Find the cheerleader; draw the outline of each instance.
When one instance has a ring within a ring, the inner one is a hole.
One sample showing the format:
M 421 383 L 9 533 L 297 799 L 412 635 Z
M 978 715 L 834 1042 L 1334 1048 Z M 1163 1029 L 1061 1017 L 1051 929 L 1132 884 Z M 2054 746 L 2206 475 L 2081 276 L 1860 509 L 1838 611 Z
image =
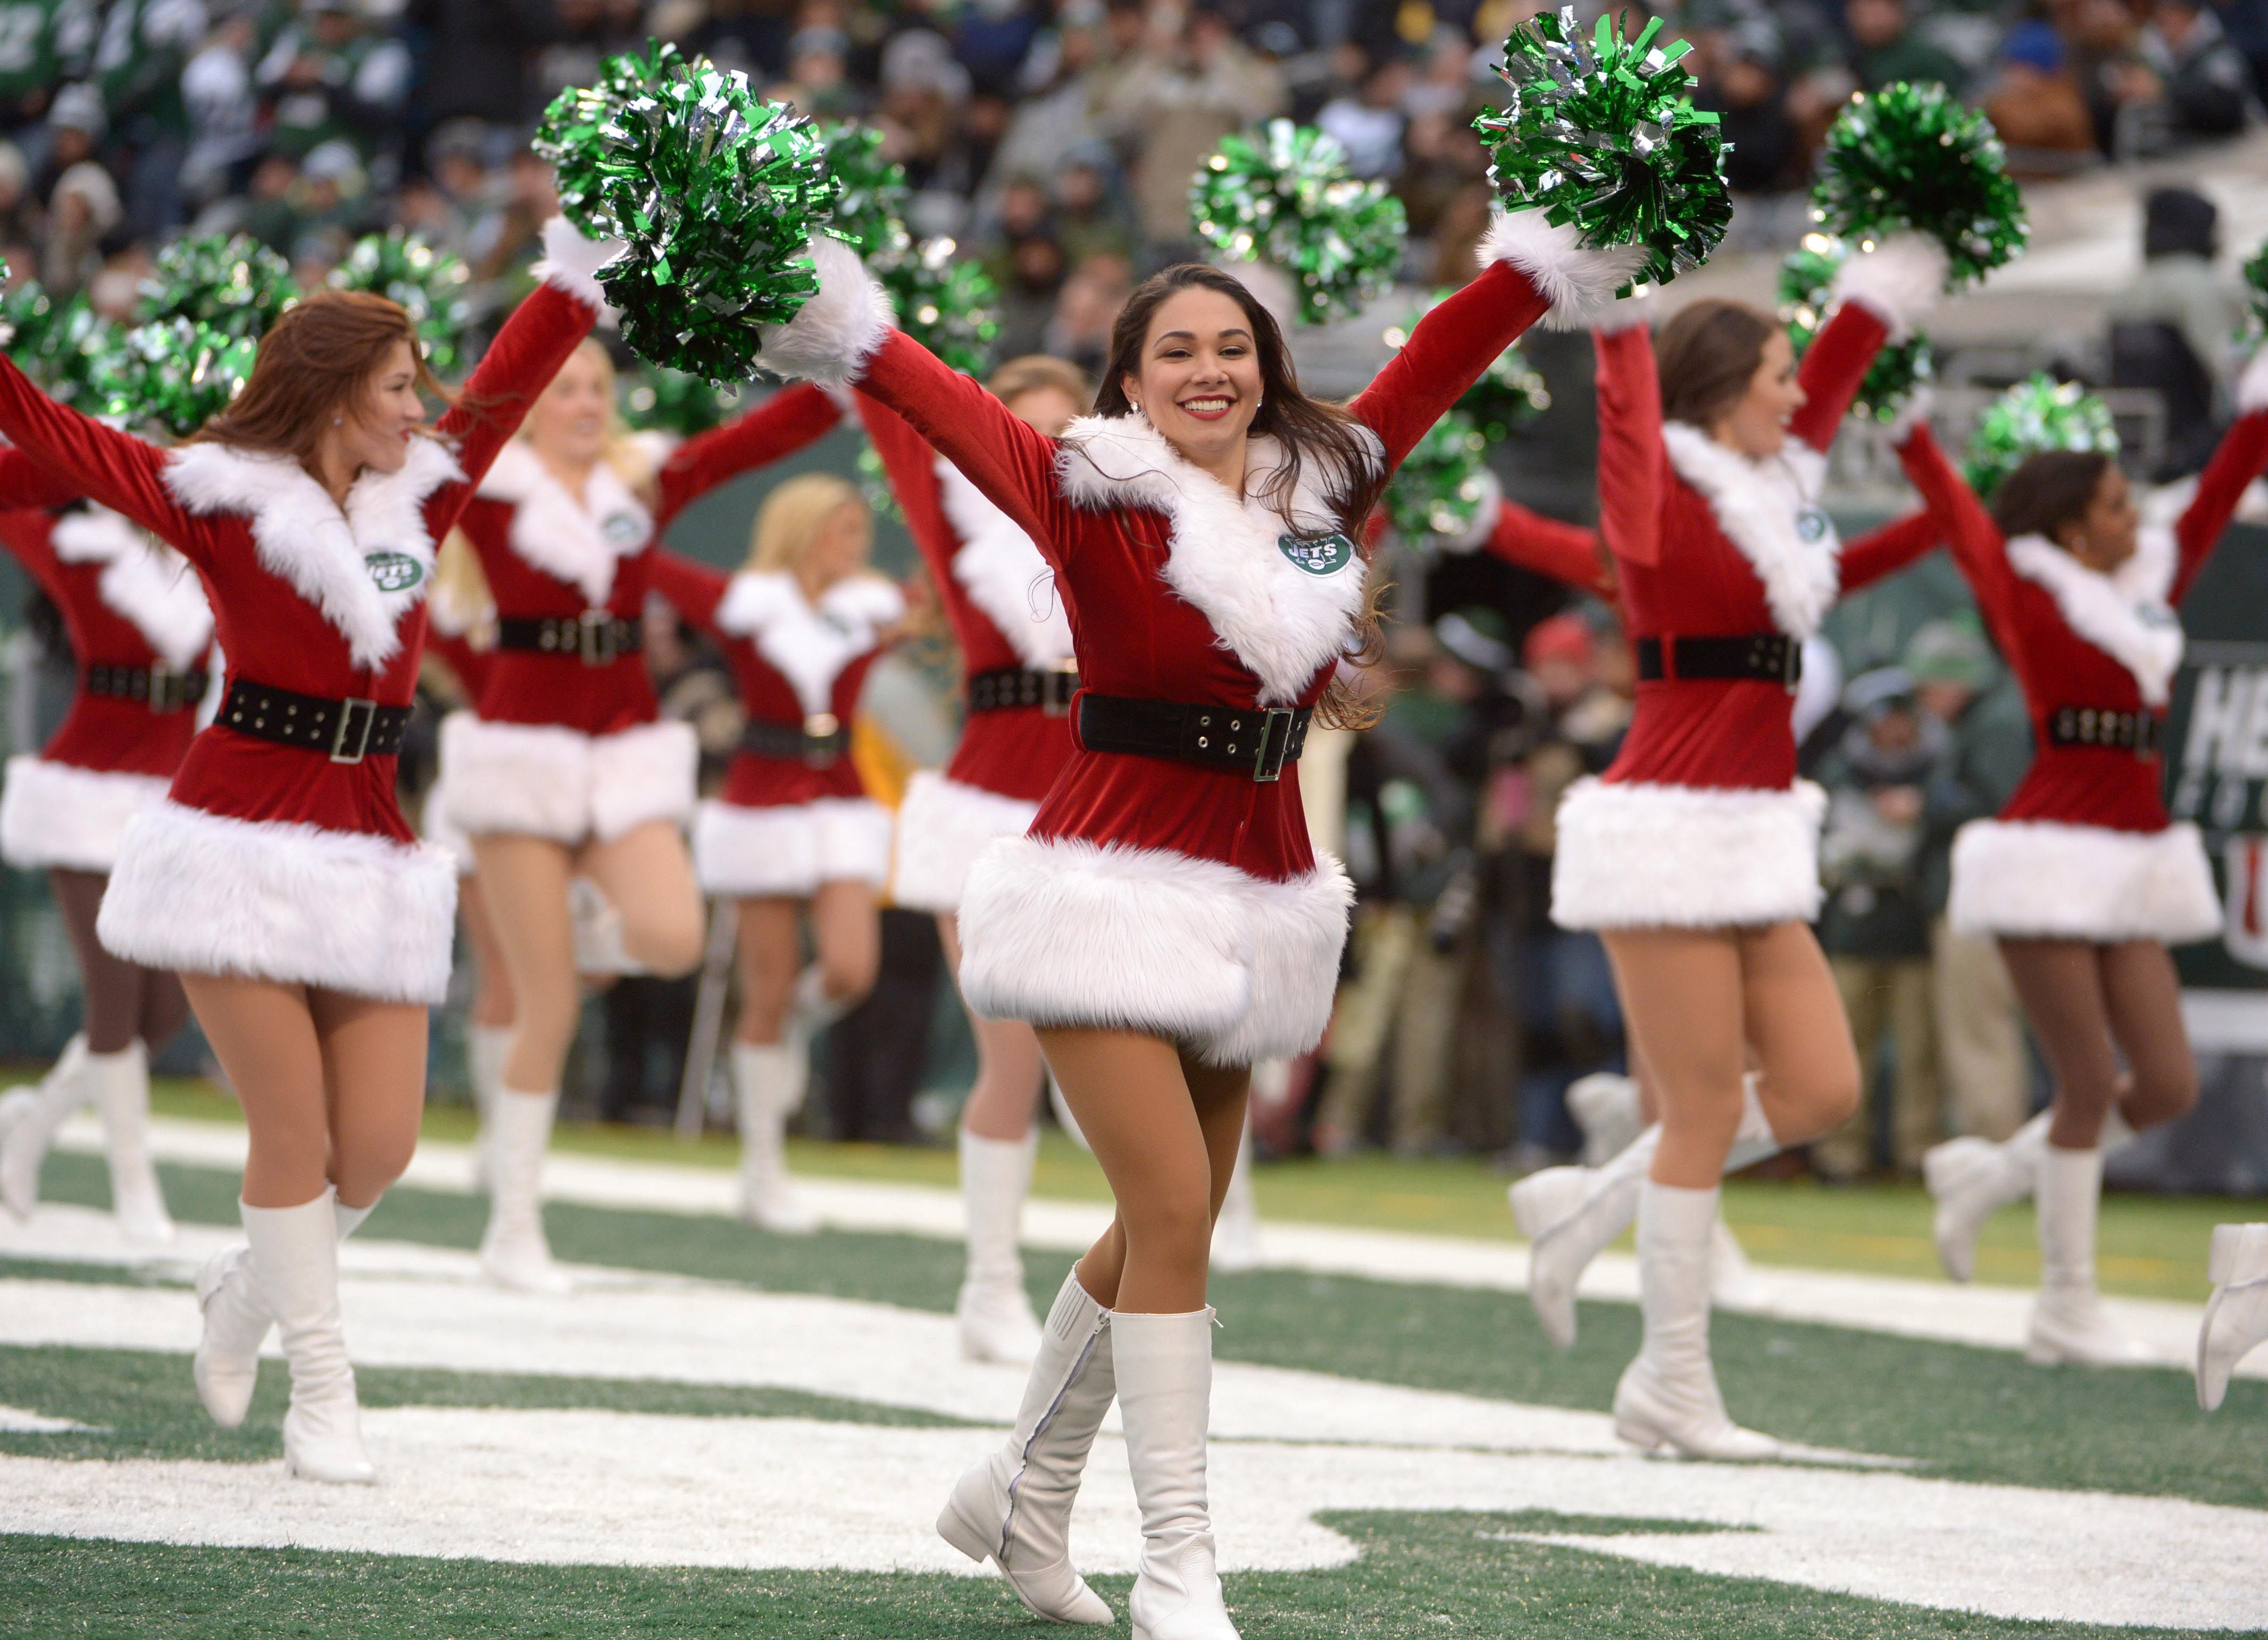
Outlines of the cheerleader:
M 1992 632 L 2026 693 L 2036 750 L 2029 773 L 1996 819 L 1968 823 L 1955 836 L 1948 916 L 1957 931 L 1995 938 L 2053 1077 L 2052 1105 L 2006 1142 L 1956 1139 L 1926 1157 L 1926 1179 L 1937 1203 L 1935 1238 L 1948 1272 L 1967 1280 L 1982 1224 L 1999 1206 L 2036 1193 L 2043 1283 L 2029 1321 L 2026 1355 L 2036 1364 L 2117 1364 L 2153 1358 L 2103 1315 L 2095 1285 L 2094 1247 L 2103 1154 L 2139 1131 L 2180 1116 L 2195 1103 L 2197 1078 L 2169 945 L 2209 938 L 2221 929 L 2220 906 L 2196 827 L 2169 821 L 2158 756 L 2169 689 L 2183 652 L 2177 609 L 2268 454 L 2268 352 L 2241 379 L 2238 418 L 2199 478 L 2193 498 L 2171 529 L 2140 527 L 2126 478 L 2109 456 L 2064 450 L 2035 454 L 1999 485 L 1988 511 L 1962 480 L 1919 417 L 1898 447 L 1909 475 L 1941 522 Z
M 196 1281 L 206 1324 L 195 1374 L 205 1407 L 224 1427 L 241 1422 L 254 1386 L 259 1345 L 271 1320 L 279 1327 L 293 1385 L 283 1438 L 290 1474 L 334 1482 L 372 1480 L 339 1319 L 336 1246 L 408 1163 L 422 1110 L 428 1006 L 442 999 L 447 981 L 454 880 L 451 861 L 416 840 L 395 801 L 395 764 L 417 672 L 433 551 L 528 404 L 593 323 L 600 298 L 593 272 L 610 253 L 553 222 L 541 283 L 506 324 L 434 437 L 424 436 L 422 389 L 437 391 L 404 311 L 375 295 L 324 292 L 305 298 L 270 327 L 239 396 L 185 446 L 166 452 L 46 399 L 9 364 L 0 363 L 0 430 L 60 477 L 180 549 L 203 578 L 231 667 L 216 723 L 196 736 L 166 796 L 128 820 L 97 924 L 102 945 L 120 959 L 175 971 L 247 1115 L 250 1141 L 241 1208 L 248 1244 L 215 1255 Z
M 738 682 L 747 722 L 718 799 L 703 804 L 695 826 L 695 857 L 703 892 L 737 902 L 740 1005 L 732 1057 L 742 1149 L 742 1215 L 750 1223 L 778 1232 L 807 1233 L 816 1224 L 785 1173 L 782 1136 L 806 1092 L 811 1033 L 852 1006 L 873 987 L 880 962 L 879 892 L 888 873 L 890 814 L 867 794 L 850 754 L 851 726 L 868 670 L 904 621 L 905 605 L 895 585 L 865 570 L 873 520 L 855 486 L 832 475 L 809 473 L 773 489 L 759 512 L 746 566 L 729 577 L 671 553 L 658 554 L 654 584 L 664 597 L 723 650 Z M 818 960 L 799 976 L 799 916 L 807 916 Z
M 1721 1174 L 1828 1129 L 1856 1104 L 1859 1069 L 1835 986 L 1808 926 L 1817 909 L 1818 791 L 1797 781 L 1791 710 L 1801 648 L 1838 595 L 1904 565 L 1935 541 L 1926 518 L 1859 549 L 1841 550 L 1818 500 L 1826 449 L 1879 346 L 1925 308 L 1942 283 L 1944 257 L 1933 245 L 1902 235 L 1847 263 L 1839 276 L 1840 306 L 1796 369 L 1786 334 L 1769 315 L 1720 299 L 1693 303 L 1664 327 L 1659 367 L 1643 321 L 1597 335 L 1602 533 L 1613 551 L 1639 670 L 1633 722 L 1607 774 L 1572 786 L 1557 813 L 1552 915 L 1558 925 L 1602 934 L 1644 1074 L 1658 1092 L 1662 1118 L 1607 1170 L 1552 1170 L 1562 1193 L 1535 1239 L 1530 1291 L 1548 1327 L 1572 1337 L 1573 1276 L 1611 1236 L 1635 1194 L 1645 1343 L 1614 1397 L 1616 1432 L 1638 1447 L 1716 1458 L 1771 1457 L 1779 1443 L 1733 1424 L 1719 1394 L 1708 1350 L 1709 1263 Z
M 682 508 L 720 482 L 805 445 L 833 427 L 839 413 L 824 393 L 806 387 L 681 445 L 658 473 L 658 506 L 639 499 L 644 461 L 615 416 L 615 371 L 602 346 L 589 341 L 561 368 L 464 511 L 463 531 L 478 553 L 497 609 L 497 646 L 475 710 L 445 722 L 440 758 L 447 819 L 468 836 L 513 993 L 512 1036 L 486 1127 L 484 1160 L 492 1207 L 480 1255 L 489 1278 L 509 1288 L 557 1293 L 571 1285 L 550 1257 L 541 1218 L 541 1168 L 580 1009 L 577 967 L 684 974 L 701 960 L 703 909 L 680 828 L 691 819 L 698 747 L 690 724 L 664 721 L 640 649 L 652 542 Z M 578 894 L 594 902 L 578 915 Z
M 92 1101 L 102 1121 L 114 1214 L 122 1232 L 133 1240 L 167 1241 L 173 1231 L 147 1149 L 148 1058 L 186 1022 L 188 1005 L 174 975 L 111 956 L 95 936 L 98 912 L 127 818 L 163 795 L 195 732 L 196 708 L 206 692 L 213 620 L 195 577 L 184 560 L 107 509 L 85 508 L 56 515 L 40 510 L 78 498 L 18 451 L 0 457 L 0 537 L 57 610 L 77 667 L 78 687 L 66 718 L 40 752 L 11 757 L 0 800 L 0 858 L 20 870 L 44 870 L 79 967 L 84 1000 L 83 1026 L 39 1085 L 0 1095 L 0 1198 L 18 1218 L 29 1218 L 37 1201 L 40 1166 L 55 1131 L 75 1109 Z
M 893 899 L 901 907 L 935 913 L 948 964 L 958 973 L 961 952 L 957 913 L 971 865 L 993 839 L 1022 835 L 1072 751 L 1068 710 L 1079 686 L 1070 629 L 1046 562 L 1023 530 L 891 410 L 861 394 L 858 406 L 961 650 L 966 727 L 946 769 L 915 773 L 897 816 Z M 958 1144 L 968 1260 L 955 1307 L 961 1349 L 967 1359 L 1028 1365 L 1039 1348 L 1039 1326 L 1024 1289 L 1018 1235 L 1039 1136 L 1034 1117 L 1046 1072 L 1030 1026 L 969 1013 L 979 1070 L 962 1112 Z M 1008 410 L 1049 438 L 1060 435 L 1089 401 L 1091 389 L 1074 365 L 1035 355 L 1004 364 L 987 384 Z
M 1556 300 L 1571 323 L 1627 278 L 1640 253 L 1581 249 L 1529 212 L 1498 222 L 1484 246 L 1487 270 L 1432 312 L 1350 412 L 1300 393 L 1278 327 L 1241 283 L 1216 269 L 1182 264 L 1147 280 L 1118 318 L 1095 413 L 1050 440 L 889 325 L 887 300 L 842 246 L 814 242 L 821 293 L 791 322 L 769 333 L 763 364 L 784 373 L 850 380 L 911 423 L 1048 555 L 1076 640 L 1083 684 L 1071 717 L 1077 748 L 1025 837 L 993 843 L 971 869 L 961 907 L 962 993 L 978 1014 L 1028 1020 L 1117 1197 L 1117 1218 L 1065 1282 L 1049 1319 L 1013 1436 L 956 1485 L 939 1529 L 972 1558 L 994 1560 L 1030 1608 L 1057 1621 L 1112 1621 L 1066 1558 L 1067 1515 L 1089 1445 L 1116 1390 L 1145 1539 L 1130 1608 L 1140 1640 L 1220 1640 L 1235 1633 L 1221 1601 L 1204 1483 L 1213 1313 L 1204 1305 L 1210 1228 L 1242 1132 L 1250 1065 L 1313 1047 L 1331 1007 L 1351 892 L 1343 871 L 1312 856 L 1295 779 L 1282 778 L 1347 651 L 1377 630 L 1357 541 L 1387 476 L 1483 368 Z

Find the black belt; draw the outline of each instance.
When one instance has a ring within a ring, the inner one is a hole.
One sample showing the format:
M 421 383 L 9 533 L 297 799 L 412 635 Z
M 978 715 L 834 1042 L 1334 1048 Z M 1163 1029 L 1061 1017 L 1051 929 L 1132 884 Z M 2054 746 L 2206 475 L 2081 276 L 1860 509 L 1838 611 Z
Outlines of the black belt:
M 2052 712 L 2048 720 L 2048 740 L 2055 747 L 2088 746 L 2130 752 L 2139 757 L 2146 757 L 2161 751 L 2165 734 L 2163 721 L 2153 713 L 2066 706 Z
M 1066 662 L 1058 667 L 1042 670 L 1000 668 L 971 674 L 967 680 L 968 710 L 971 712 L 1037 708 L 1051 717 L 1067 716 L 1079 688 L 1079 676 L 1075 662 Z
M 411 712 L 409 707 L 383 705 L 364 698 L 337 699 L 304 695 L 244 680 L 232 681 L 217 722 L 234 731 L 256 739 L 327 754 L 332 762 L 358 764 L 366 756 L 391 756 L 400 754 Z
M 497 648 L 504 650 L 540 652 L 574 658 L 591 666 L 607 666 L 621 656 L 637 653 L 642 649 L 643 631 L 638 621 L 622 619 L 605 610 L 587 610 L 574 617 L 502 618 L 497 622 Z
M 1781 633 L 1732 636 L 1680 636 L 1641 637 L 1635 647 L 1639 680 L 1755 680 L 1776 683 L 1793 694 L 1801 676 L 1801 643 Z
M 1313 714 L 1310 708 L 1234 708 L 1082 694 L 1078 698 L 1076 732 L 1079 744 L 1088 750 L 1174 759 L 1243 774 L 1262 783 L 1279 780 L 1285 765 L 1299 758 Z
M 199 668 L 180 673 L 160 664 L 144 667 L 96 664 L 86 666 L 81 684 L 86 694 L 144 703 L 153 714 L 169 714 L 191 707 L 201 702 L 210 682 L 208 672 Z
M 850 732 L 833 714 L 821 713 L 806 717 L 801 726 L 755 719 L 746 724 L 740 740 L 740 749 L 753 754 L 803 762 L 813 769 L 828 768 L 849 750 Z

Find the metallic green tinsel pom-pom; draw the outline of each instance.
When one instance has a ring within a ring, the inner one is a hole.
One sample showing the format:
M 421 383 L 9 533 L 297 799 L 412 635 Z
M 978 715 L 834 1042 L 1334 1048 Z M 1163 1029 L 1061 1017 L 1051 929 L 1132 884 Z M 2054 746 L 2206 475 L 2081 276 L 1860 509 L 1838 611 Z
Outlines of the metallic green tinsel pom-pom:
M 822 127 L 827 166 L 841 186 L 828 231 L 851 246 L 865 260 L 904 246 L 909 238 L 902 220 L 911 193 L 902 165 L 882 157 L 883 132 L 877 127 L 837 121 Z
M 81 406 L 92 413 L 143 424 L 178 438 L 188 438 L 232 401 L 251 373 L 258 349 L 255 337 L 232 335 L 206 323 L 178 316 L 139 325 L 119 338 L 116 346 L 92 362 L 88 399 Z
M 1530 366 L 1516 343 L 1505 349 L 1453 407 L 1471 420 L 1487 443 L 1498 443 L 1550 408 L 1552 397 L 1542 376 Z M 1388 328 L 1383 336 L 1388 346 L 1397 349 L 1403 346 L 1418 321 L 1451 292 L 1437 290 L 1404 323 Z
M 2020 254 L 2029 233 L 2020 189 L 2006 172 L 2004 149 L 1988 120 L 1935 85 L 1897 83 L 1853 96 L 1828 133 L 1811 198 L 1814 217 L 1832 234 L 1863 242 L 1908 226 L 1940 239 L 1949 258 L 1948 289 L 1960 289 Z
M 1725 147 L 1716 114 L 1696 110 L 1690 99 L 1693 81 L 1681 63 L 1691 47 L 1683 40 L 1655 48 L 1660 20 L 1651 19 L 1636 40 L 1624 40 L 1617 19 L 1603 15 L 1587 40 L 1570 6 L 1540 15 L 1512 31 L 1497 71 L 1510 90 L 1505 107 L 1475 119 L 1474 127 L 1492 154 L 1490 178 L 1512 210 L 1541 209 L 1553 224 L 1574 226 L 1588 247 L 1642 244 L 1651 254 L 1642 278 L 1660 284 L 1702 264 L 1720 241 L 1731 220 L 1732 204 L 1720 169 Z
M 1296 287 L 1298 322 L 1317 323 L 1357 313 L 1390 283 L 1400 263 L 1408 228 L 1403 205 L 1380 182 L 1358 180 L 1348 173 L 1345 149 L 1319 129 L 1275 119 L 1258 136 L 1228 135 L 1192 179 L 1189 193 L 1190 222 L 1196 237 L 1233 258 L 1271 263 Z
M 1801 358 L 1825 318 L 1834 277 L 1852 248 L 1834 235 L 1809 233 L 1781 264 L 1778 316 L 1786 326 L 1797 357 Z M 1885 423 L 1894 421 L 1902 405 L 1918 386 L 1933 379 L 1933 358 L 1928 339 L 1918 335 L 1884 346 L 1862 381 L 1852 413 Z
M 363 237 L 328 277 L 331 289 L 376 293 L 404 307 L 417 332 L 428 363 L 436 372 L 446 374 L 453 370 L 471 313 L 466 293 L 470 270 L 458 255 L 432 247 L 421 238 L 396 230 Z
M 60 402 L 76 403 L 89 392 L 95 364 L 116 344 L 117 327 L 96 313 L 84 291 L 59 303 L 36 280 L 26 280 L 0 298 L 0 342 L 13 361 L 48 395 Z M 4 261 L 0 261 L 0 277 L 6 272 Z
M 2244 266 L 2243 276 L 2247 283 L 2250 306 L 2242 339 L 2256 345 L 2268 342 L 2268 239 L 2264 242 Z
M 2015 385 L 1984 411 L 1970 442 L 1965 466 L 1967 481 L 1980 497 L 1989 499 L 1997 486 L 2033 454 L 2052 450 L 2089 451 L 2116 457 L 2121 446 L 2110 413 L 2105 402 L 2076 383 L 2059 383 L 2043 372 Z
M 231 337 L 256 341 L 298 297 L 289 264 L 282 257 L 247 235 L 208 236 L 180 239 L 158 253 L 152 276 L 143 282 L 135 322 L 144 325 L 181 319 Z
M 714 428 L 740 409 L 740 389 L 736 386 L 716 386 L 696 376 L 660 367 L 650 367 L 642 372 L 622 377 L 618 398 L 620 412 L 627 424 L 639 431 L 661 430 L 687 438 Z
M 902 329 L 953 368 L 972 375 L 982 375 L 990 366 L 999 330 L 997 289 L 982 267 L 972 261 L 954 260 L 955 241 L 937 236 L 916 245 L 906 245 L 875 258 L 870 269 L 892 297 Z
M 555 166 L 561 212 L 586 236 L 596 240 L 619 236 L 620 229 L 609 214 L 607 185 L 619 172 L 609 161 L 613 152 L 608 130 L 618 113 L 635 100 L 653 94 L 688 66 L 681 54 L 669 42 L 650 40 L 646 53 L 627 52 L 604 60 L 593 86 L 563 88 L 548 107 L 531 144 L 534 152 Z
M 1489 495 L 1483 455 L 1487 442 L 1471 418 L 1452 408 L 1418 442 L 1390 480 L 1383 503 L 1390 525 L 1406 543 L 1416 544 L 1437 538 L 1458 538 L 1471 531 Z

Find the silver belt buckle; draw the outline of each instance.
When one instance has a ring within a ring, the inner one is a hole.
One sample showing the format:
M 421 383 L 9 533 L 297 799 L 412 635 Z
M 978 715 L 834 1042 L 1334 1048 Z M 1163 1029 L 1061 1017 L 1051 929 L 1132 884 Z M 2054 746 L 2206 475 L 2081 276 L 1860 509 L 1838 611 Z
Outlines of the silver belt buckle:
M 375 728 L 377 704 L 373 699 L 350 698 L 341 702 L 341 714 L 329 750 L 329 761 L 341 764 L 357 764 L 364 760 L 370 739 Z M 358 708 L 361 713 L 359 734 L 352 732 Z
M 1294 713 L 1292 708 L 1263 708 L 1261 744 L 1256 757 L 1253 777 L 1256 783 L 1267 783 L 1279 781 L 1290 746 Z M 1277 738 L 1279 721 L 1282 726 L 1282 739 Z
M 594 667 L 611 664 L 617 657 L 613 631 L 615 618 L 609 610 L 586 608 L 578 617 L 578 655 L 584 665 Z

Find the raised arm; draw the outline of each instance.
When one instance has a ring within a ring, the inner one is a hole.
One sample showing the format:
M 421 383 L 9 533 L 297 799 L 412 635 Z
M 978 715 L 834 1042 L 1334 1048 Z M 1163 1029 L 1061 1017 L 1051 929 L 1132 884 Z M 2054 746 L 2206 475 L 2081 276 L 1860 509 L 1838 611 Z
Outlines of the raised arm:
M 1901 463 L 1976 596 L 1988 624 L 2005 653 L 2010 650 L 2001 617 L 2012 602 L 2016 576 L 2007 559 L 2005 539 L 1988 511 L 1935 439 L 1926 416 L 1920 416 L 1896 446 Z
M 53 482 L 67 487 L 71 496 L 88 497 L 119 512 L 202 564 L 202 536 L 191 516 L 175 502 L 164 482 L 166 453 L 144 441 L 113 429 L 46 396 L 9 360 L 0 355 L 0 430 L 17 449 L 14 453 L 45 468 Z
M 891 489 L 905 518 L 907 527 L 934 579 L 941 585 L 951 576 L 953 562 L 961 542 L 945 513 L 933 449 L 902 417 L 862 390 L 855 399 L 858 414 L 882 465 Z
M 2175 526 L 2180 560 L 2169 599 L 2178 606 L 2233 517 L 2244 491 L 2268 463 L 2268 348 L 2263 348 L 2241 377 L 2238 392 L 2239 418 L 2222 437 L 2198 480 L 2193 497 Z
M 1946 532 L 1935 514 L 1926 508 L 1893 521 L 1845 543 L 1839 559 L 1841 592 L 1846 596 L 1907 567 L 1942 543 Z
M 1491 555 L 1518 567 L 1610 600 L 1618 591 L 1607 564 L 1599 533 L 1540 514 L 1507 497 L 1499 501 L 1495 525 L 1483 545 Z
M 739 475 L 792 455 L 830 432 L 841 420 L 841 408 L 826 391 L 806 383 L 789 386 L 755 408 L 682 443 L 659 470 L 656 530 L 662 530 L 688 505 L 705 493 Z
M 63 506 L 80 498 L 76 488 L 21 450 L 0 448 L 0 510 L 42 510 Z
M 717 636 L 715 614 L 728 589 L 731 578 L 725 574 L 669 549 L 657 548 L 651 555 L 650 585 L 690 623 L 709 636 Z
M 1599 450 L 1600 533 L 1615 556 L 1649 566 L 1660 563 L 1660 522 L 1665 460 L 1660 384 L 1642 304 L 1617 317 L 1625 320 L 1619 328 L 1597 330 L 1594 334 Z
M 1887 342 L 1904 340 L 1933 305 L 1946 277 L 1946 255 L 1936 241 L 1913 232 L 1890 235 L 1874 249 L 1852 254 L 1838 270 L 1830 293 L 1831 314 L 1805 352 L 1798 376 L 1808 400 L 1791 422 L 1791 432 L 1820 452 L 1828 450 L 1877 355 Z

